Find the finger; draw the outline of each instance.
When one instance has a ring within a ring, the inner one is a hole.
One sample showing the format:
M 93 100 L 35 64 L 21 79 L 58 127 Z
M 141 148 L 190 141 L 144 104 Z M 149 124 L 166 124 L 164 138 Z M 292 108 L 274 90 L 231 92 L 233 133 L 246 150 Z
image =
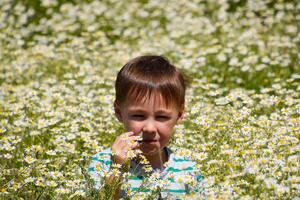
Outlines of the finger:
M 130 135 L 128 132 L 126 133 L 124 133 L 118 136 L 117 139 L 119 140 L 123 140 L 128 138 L 128 135 Z
M 133 132 L 127 132 L 130 133 L 128 136 L 142 136 L 142 133 L 136 133 L 132 131 Z
M 122 141 L 119 146 L 120 147 L 126 148 L 124 149 L 130 148 L 136 145 L 136 143 L 138 143 L 136 140 L 127 138 L 128 139 L 124 139 L 120 140 Z
M 126 132 L 127 136 L 135 135 L 134 134 L 134 132 L 132 131 L 128 131 L 130 132 Z
M 131 132 L 126 132 L 120 135 L 121 138 L 126 138 L 131 136 L 135 133 Z
M 133 140 L 142 140 L 142 137 L 141 136 L 137 136 L 134 135 L 130 136 L 126 139 Z
M 139 149 L 141 146 L 141 144 L 137 142 L 135 142 L 131 147 L 132 150 Z
M 139 136 L 132 136 L 134 135 L 126 137 L 121 138 L 121 140 L 126 142 L 127 141 L 140 141 L 143 139 Z
M 136 141 L 131 139 L 126 138 L 122 138 L 121 141 L 121 143 L 119 143 L 119 147 L 122 147 L 126 149 L 127 148 L 131 148 L 132 144 L 133 146 Z

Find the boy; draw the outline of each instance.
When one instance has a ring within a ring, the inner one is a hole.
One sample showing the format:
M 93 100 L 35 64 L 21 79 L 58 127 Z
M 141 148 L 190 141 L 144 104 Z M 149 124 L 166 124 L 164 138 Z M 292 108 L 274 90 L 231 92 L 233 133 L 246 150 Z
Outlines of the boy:
M 158 171 L 159 176 L 156 180 L 160 180 L 162 184 L 162 188 L 159 192 L 159 198 L 176 199 L 180 199 L 189 195 L 196 197 L 203 184 L 202 178 L 195 166 L 196 163 L 186 158 L 183 154 L 190 151 L 179 150 L 175 152 L 168 148 L 167 145 L 172 136 L 172 131 L 174 126 L 183 119 L 185 96 L 185 91 L 189 83 L 188 79 L 162 56 L 148 55 L 133 58 L 119 70 L 115 84 L 116 96 L 114 104 L 115 114 L 117 118 L 124 126 L 126 132 L 118 136 L 110 148 L 96 154 L 92 157 L 92 161 L 89 167 L 89 173 L 96 184 L 96 189 L 102 189 L 101 192 L 104 193 L 104 187 L 101 181 L 106 180 L 106 188 L 108 183 L 118 183 L 117 189 L 114 192 L 114 198 L 117 199 L 133 191 L 138 191 L 147 175 Z M 122 188 L 122 184 L 126 181 L 120 176 L 108 172 L 112 171 L 112 166 L 120 166 L 132 175 L 127 181 L 130 188 L 126 193 Z M 137 159 L 130 159 L 128 152 L 131 150 L 140 150 L 141 154 L 147 159 L 152 169 L 150 172 L 144 169 L 141 160 Z M 128 162 L 130 167 L 124 168 Z

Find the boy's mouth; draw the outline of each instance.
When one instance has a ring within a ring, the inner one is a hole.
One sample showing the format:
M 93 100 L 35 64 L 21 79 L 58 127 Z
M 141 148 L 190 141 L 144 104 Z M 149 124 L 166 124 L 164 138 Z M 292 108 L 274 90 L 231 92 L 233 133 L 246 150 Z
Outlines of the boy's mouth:
M 141 140 L 137 140 L 138 143 L 143 143 L 141 142 L 148 143 L 153 143 L 158 141 L 156 140 L 142 139 Z
M 136 139 L 136 142 L 141 143 L 147 143 L 152 144 L 150 143 L 155 143 L 159 140 L 155 139 L 148 139 L 142 138 L 142 134 L 144 133 L 140 133 L 140 138 Z

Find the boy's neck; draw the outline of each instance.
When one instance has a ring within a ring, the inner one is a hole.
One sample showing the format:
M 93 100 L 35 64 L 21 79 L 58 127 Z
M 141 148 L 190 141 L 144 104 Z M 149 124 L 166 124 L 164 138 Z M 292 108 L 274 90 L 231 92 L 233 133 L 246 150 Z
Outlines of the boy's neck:
M 164 149 L 162 149 L 158 154 L 152 155 L 144 155 L 150 163 L 151 167 L 155 170 L 156 169 L 164 169 L 164 165 L 168 158 L 167 157 L 166 153 Z

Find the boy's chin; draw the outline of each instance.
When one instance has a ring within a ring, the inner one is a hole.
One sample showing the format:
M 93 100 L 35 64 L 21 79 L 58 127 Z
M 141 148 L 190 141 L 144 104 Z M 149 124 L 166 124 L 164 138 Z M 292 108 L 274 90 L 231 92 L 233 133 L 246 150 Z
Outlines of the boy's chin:
M 156 155 L 160 152 L 158 151 L 162 151 L 161 150 L 160 148 L 156 146 L 157 147 L 142 147 L 141 150 L 143 154 L 147 156 Z

